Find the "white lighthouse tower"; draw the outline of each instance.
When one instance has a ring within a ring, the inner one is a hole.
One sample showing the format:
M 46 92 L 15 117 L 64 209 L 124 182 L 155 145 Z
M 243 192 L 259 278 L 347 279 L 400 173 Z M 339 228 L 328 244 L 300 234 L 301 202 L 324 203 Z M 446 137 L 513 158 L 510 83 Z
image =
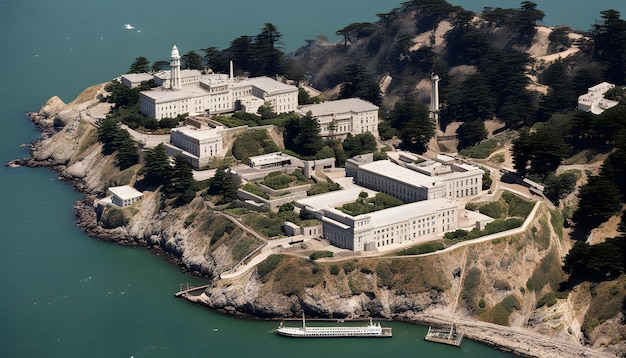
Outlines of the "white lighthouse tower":
M 438 83 L 440 80 L 439 76 L 433 72 L 431 75 L 431 90 L 430 113 L 430 117 L 435 123 L 438 127 L 439 113 L 440 106 L 439 101 L 439 92 Z
M 177 47 L 173 46 L 171 54 L 170 63 L 171 72 L 170 85 L 170 89 L 177 90 L 181 89 L 181 84 L 180 61 L 180 56 Z

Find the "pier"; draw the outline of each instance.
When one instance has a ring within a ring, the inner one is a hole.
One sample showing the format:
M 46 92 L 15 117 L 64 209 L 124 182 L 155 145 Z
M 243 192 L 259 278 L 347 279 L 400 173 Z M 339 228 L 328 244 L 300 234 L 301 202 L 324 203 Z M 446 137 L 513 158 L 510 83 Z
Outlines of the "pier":
M 175 297 L 180 297 L 192 292 L 200 290 L 204 290 L 212 285 L 208 284 L 210 285 L 194 286 L 189 286 L 187 283 L 184 289 L 183 288 L 182 284 L 181 283 L 179 291 L 175 293 Z

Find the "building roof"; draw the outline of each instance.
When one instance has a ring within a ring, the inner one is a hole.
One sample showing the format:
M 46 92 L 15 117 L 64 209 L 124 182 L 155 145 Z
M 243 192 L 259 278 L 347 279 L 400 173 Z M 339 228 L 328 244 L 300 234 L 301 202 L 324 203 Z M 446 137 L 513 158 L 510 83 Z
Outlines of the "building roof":
M 457 203 L 448 199 L 441 198 L 415 202 L 373 212 L 365 215 L 370 216 L 370 222 L 373 227 L 378 227 L 394 223 L 408 220 L 415 217 L 422 216 L 427 214 L 434 213 L 439 210 L 449 209 L 458 207 Z
M 212 128 L 199 128 L 192 126 L 184 126 L 178 127 L 171 129 L 171 132 L 179 132 L 187 136 L 195 139 L 199 141 L 211 139 L 221 138 L 220 130 Z
M 174 90 L 161 87 L 141 92 L 141 94 L 151 99 L 156 103 L 160 103 L 192 98 L 197 97 L 208 95 L 208 91 L 200 87 L 193 85 L 187 85 L 178 90 Z
M 286 93 L 290 92 L 297 91 L 297 87 L 280 82 L 275 80 L 268 77 L 258 77 L 254 78 L 249 78 L 242 81 L 256 87 L 265 92 L 269 94 L 273 94 Z
M 314 117 L 329 115 L 335 113 L 353 112 L 357 113 L 369 111 L 377 111 L 379 107 L 371 103 L 358 98 L 351 98 L 347 99 L 343 99 L 334 101 L 327 101 L 322 103 L 303 106 L 299 108 L 298 112 L 304 114 L 310 111 Z
M 128 74 L 125 74 L 120 77 L 124 78 L 133 83 L 138 83 L 146 81 L 153 79 L 153 75 L 148 73 L 132 73 Z
M 181 70 L 180 71 L 180 75 L 181 79 L 186 78 L 200 77 L 201 76 L 201 72 L 197 70 L 185 69 Z M 162 70 L 154 75 L 154 77 L 158 77 L 162 80 L 166 80 L 171 78 L 171 70 Z
M 122 186 L 112 187 L 107 188 L 112 194 L 118 197 L 123 200 L 126 200 L 135 198 L 143 196 L 143 193 L 130 186 L 126 185 Z
M 342 190 L 333 191 L 326 193 L 312 196 L 297 200 L 297 204 L 308 207 L 315 211 L 318 211 L 327 208 L 333 208 L 339 205 L 355 201 L 361 191 L 367 192 L 371 197 L 377 192 L 356 186 L 351 188 Z
M 359 166 L 359 171 L 363 170 L 387 177 L 388 178 L 404 183 L 410 186 L 419 187 L 419 186 L 426 187 L 433 187 L 439 180 L 417 172 L 397 165 L 387 160 L 381 160 Z
M 249 162 L 254 166 L 267 165 L 265 164 L 278 163 L 283 162 L 283 161 L 292 159 L 294 158 L 281 152 L 273 152 L 275 153 L 270 153 L 253 157 L 249 157 Z

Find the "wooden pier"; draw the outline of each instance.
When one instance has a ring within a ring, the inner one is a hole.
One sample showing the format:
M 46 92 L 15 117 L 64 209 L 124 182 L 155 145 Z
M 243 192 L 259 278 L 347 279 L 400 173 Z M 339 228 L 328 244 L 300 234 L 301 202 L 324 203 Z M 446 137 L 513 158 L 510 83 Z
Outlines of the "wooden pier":
M 204 290 L 212 285 L 194 286 L 189 286 L 187 283 L 184 289 L 182 283 L 180 286 L 180 290 L 174 294 L 176 297 L 180 297 L 192 292 L 200 290 Z

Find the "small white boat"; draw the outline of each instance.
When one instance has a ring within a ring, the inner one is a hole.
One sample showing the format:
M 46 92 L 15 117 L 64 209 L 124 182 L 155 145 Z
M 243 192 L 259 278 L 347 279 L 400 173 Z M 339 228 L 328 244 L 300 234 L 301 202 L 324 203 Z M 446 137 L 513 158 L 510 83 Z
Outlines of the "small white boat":
M 124 27 L 125 29 L 130 30 L 134 29 L 135 27 L 130 24 L 125 24 Z

